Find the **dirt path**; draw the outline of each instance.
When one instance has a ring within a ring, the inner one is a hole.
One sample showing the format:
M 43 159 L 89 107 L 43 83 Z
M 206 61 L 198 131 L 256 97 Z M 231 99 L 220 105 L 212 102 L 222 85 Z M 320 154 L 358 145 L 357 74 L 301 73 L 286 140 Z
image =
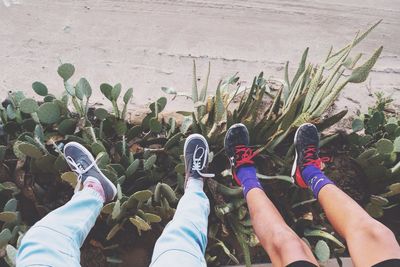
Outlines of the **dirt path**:
M 312 63 L 323 59 L 331 44 L 338 47 L 350 41 L 358 29 L 364 28 L 383 17 L 383 22 L 358 49 L 370 53 L 380 45 L 384 44 L 384 51 L 370 78 L 371 91 L 383 90 L 396 99 L 396 104 L 400 106 L 400 1 L 384 0 L 377 2 L 373 0 L 341 0 L 330 2 L 319 0 L 284 1 L 278 0 L 111 0 L 106 1 L 20 0 L 0 0 L 0 90 L 3 97 L 9 89 L 24 90 L 31 95 L 31 82 L 38 80 L 47 84 L 51 91 L 59 94 L 63 90 L 61 81 L 56 72 L 60 61 L 73 63 L 78 71 L 76 77 L 85 76 L 95 89 L 103 82 L 115 83 L 121 82 L 124 88 L 133 87 L 135 91 L 131 108 L 135 110 L 162 95 L 160 86 L 172 86 L 181 91 L 191 91 L 191 59 L 195 58 L 199 68 L 199 74 L 205 75 L 207 65 L 210 60 L 212 68 L 211 88 L 215 88 L 219 79 L 239 71 L 242 79 L 249 82 L 261 69 L 268 76 L 282 77 L 285 60 L 290 60 L 292 67 L 296 66 L 304 48 L 309 46 Z M 350 105 L 353 111 L 361 106 L 365 108 L 374 101 L 365 85 L 348 87 L 338 103 L 338 109 Z M 183 99 L 166 105 L 170 111 L 191 107 Z M 99 92 L 91 102 L 105 103 Z

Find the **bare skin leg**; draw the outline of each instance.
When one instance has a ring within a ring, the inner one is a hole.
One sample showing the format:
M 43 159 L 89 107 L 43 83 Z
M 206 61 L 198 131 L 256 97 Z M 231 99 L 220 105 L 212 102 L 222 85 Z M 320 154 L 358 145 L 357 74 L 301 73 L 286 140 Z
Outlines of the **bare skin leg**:
M 255 232 L 263 247 L 267 252 L 271 259 L 273 266 L 285 266 L 296 261 L 308 261 L 318 266 L 318 264 L 310 249 L 285 222 L 279 212 L 261 189 L 255 188 L 248 192 L 246 198 L 250 213 L 251 219 Z
M 319 193 L 318 199 L 326 214 L 330 222 L 338 233 L 345 238 L 353 261 L 356 266 L 371 266 L 379 262 L 390 259 L 400 259 L 400 248 L 393 233 L 385 226 L 374 219 L 351 198 L 337 187 L 334 185 L 330 184 L 323 187 Z

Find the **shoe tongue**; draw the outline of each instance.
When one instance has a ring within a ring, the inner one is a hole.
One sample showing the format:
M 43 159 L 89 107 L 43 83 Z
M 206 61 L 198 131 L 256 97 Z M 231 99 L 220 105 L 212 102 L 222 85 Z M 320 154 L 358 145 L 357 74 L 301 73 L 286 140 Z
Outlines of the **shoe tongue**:
M 82 167 L 83 168 L 82 170 L 86 169 L 90 164 L 91 163 L 89 163 L 83 158 L 79 159 L 76 163 L 77 165 Z

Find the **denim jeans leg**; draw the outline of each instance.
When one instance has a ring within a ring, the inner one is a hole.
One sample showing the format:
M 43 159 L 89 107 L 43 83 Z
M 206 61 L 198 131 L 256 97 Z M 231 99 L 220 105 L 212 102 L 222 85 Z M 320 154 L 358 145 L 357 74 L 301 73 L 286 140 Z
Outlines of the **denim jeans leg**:
M 21 267 L 30 266 L 43 266 L 62 267 L 66 266 L 71 267 L 80 266 L 80 248 L 91 229 L 94 225 L 103 205 L 103 201 L 96 191 L 86 188 L 76 193 L 68 203 L 51 212 L 29 229 L 23 238 L 18 251 L 17 260 L 17 266 Z

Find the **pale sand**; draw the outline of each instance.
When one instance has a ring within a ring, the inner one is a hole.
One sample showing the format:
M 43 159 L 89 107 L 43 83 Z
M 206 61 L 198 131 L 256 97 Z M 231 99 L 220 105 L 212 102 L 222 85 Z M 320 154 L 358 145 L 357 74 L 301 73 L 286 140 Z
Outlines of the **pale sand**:
M 317 63 L 324 58 L 331 44 L 337 48 L 351 41 L 357 30 L 366 28 L 379 19 L 385 19 L 381 24 L 356 50 L 371 54 L 379 45 L 384 45 L 384 50 L 369 79 L 372 93 L 381 90 L 395 98 L 395 103 L 400 106 L 400 1 L 386 0 L 339 0 L 335 1 L 307 0 L 295 1 L 263 0 L 156 0 L 72 1 L 50 0 L 1 0 L 0 5 L 0 82 L 1 98 L 10 90 L 23 90 L 29 95 L 34 95 L 30 85 L 37 80 L 44 82 L 54 94 L 59 95 L 63 89 L 61 78 L 55 73 L 60 61 L 73 63 L 77 70 L 73 80 L 77 81 L 80 76 L 86 77 L 97 91 L 91 103 L 106 103 L 98 88 L 101 82 L 115 83 L 121 82 L 124 88 L 134 87 L 134 97 L 130 109 L 137 113 L 153 100 L 165 94 L 160 90 L 161 86 L 172 86 L 181 91 L 191 92 L 192 58 L 196 59 L 199 74 L 204 77 L 209 60 L 212 67 L 210 88 L 214 90 L 219 79 L 239 71 L 241 79 L 250 83 L 254 75 L 263 70 L 267 76 L 282 78 L 285 60 L 290 60 L 292 73 L 305 47 L 310 46 L 311 61 Z M 374 100 L 364 84 L 347 87 L 337 104 L 336 110 L 349 106 L 353 112 L 361 107 L 365 110 Z M 191 108 L 191 102 L 181 99 L 167 105 L 168 111 Z

